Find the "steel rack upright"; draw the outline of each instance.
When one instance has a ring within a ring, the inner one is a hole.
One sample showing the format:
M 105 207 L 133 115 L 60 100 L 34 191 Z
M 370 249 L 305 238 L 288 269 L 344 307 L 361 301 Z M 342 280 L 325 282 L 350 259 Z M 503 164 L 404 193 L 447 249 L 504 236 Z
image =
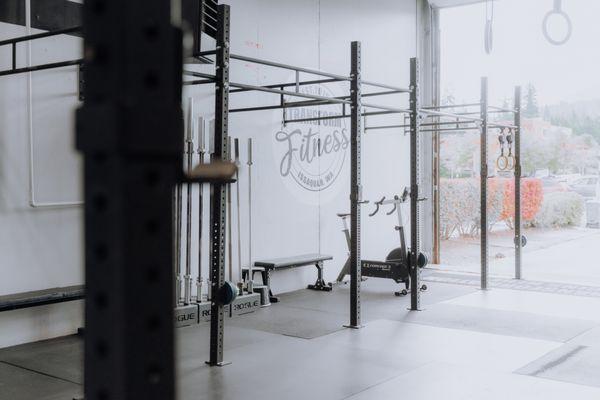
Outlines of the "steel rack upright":
M 414 138 L 425 133 L 431 133 L 435 135 L 459 131 L 479 133 L 481 141 L 480 146 L 480 228 L 481 233 L 480 242 L 480 286 L 484 291 L 489 285 L 489 262 L 488 213 L 487 209 L 489 168 L 488 145 L 488 132 L 497 129 L 511 129 L 515 134 L 515 165 L 514 169 L 515 191 L 514 204 L 515 210 L 514 233 L 515 259 L 515 279 L 521 279 L 523 238 L 522 231 L 521 194 L 521 88 L 515 87 L 514 108 L 505 108 L 489 105 L 488 80 L 485 76 L 481 79 L 480 102 L 453 105 L 419 106 L 418 101 L 419 80 L 418 73 L 418 60 L 411 62 L 411 88 L 410 110 L 403 111 L 410 115 L 409 123 L 395 125 L 365 126 L 364 131 L 395 129 L 407 129 L 411 136 L 411 189 L 415 179 L 420 182 L 419 176 L 413 178 L 412 173 L 420 171 L 419 154 L 420 139 L 414 142 Z M 514 116 L 513 123 L 490 122 L 489 118 L 490 114 L 510 114 Z M 388 111 L 381 112 L 365 112 L 364 116 L 403 112 L 402 110 Z M 417 194 L 416 199 L 411 198 L 411 209 L 418 209 L 418 202 L 423 200 Z M 417 217 L 417 221 L 411 220 L 411 226 L 416 223 L 417 229 L 420 229 L 419 212 L 411 214 L 411 218 Z M 434 186 L 434 199 L 439 202 L 439 181 Z M 411 309 L 418 309 L 419 299 L 411 302 Z M 415 233 L 411 231 L 411 240 L 419 240 L 419 236 L 414 237 Z M 452 111 L 457 108 L 466 108 L 467 111 Z M 309 121 L 315 119 L 304 119 L 301 121 Z M 469 109 L 476 106 L 476 110 Z M 418 297 L 418 293 L 411 296 Z M 438 231 L 433 235 L 439 235 Z
M 421 132 L 431 132 L 436 136 L 447 132 L 468 131 L 477 131 L 480 135 L 480 233 L 480 288 L 484 290 L 489 288 L 489 241 L 488 234 L 489 228 L 487 207 L 489 170 L 488 143 L 488 132 L 497 129 L 508 129 L 513 131 L 515 135 L 515 162 L 514 171 L 515 191 L 514 204 L 515 210 L 514 233 L 515 259 L 515 279 L 521 279 L 523 237 L 522 233 L 521 210 L 521 93 L 520 87 L 515 87 L 514 108 L 505 108 L 489 105 L 489 98 L 488 79 L 484 76 L 481 81 L 480 101 L 476 103 L 423 107 L 422 113 L 431 117 L 437 117 L 438 121 L 430 121 L 421 125 L 425 127 Z M 505 123 L 491 122 L 489 118 L 490 114 L 510 114 L 514 117 L 512 123 Z M 478 107 L 478 110 L 472 111 L 449 112 L 448 109 Z M 434 198 L 439 199 L 439 180 L 436 176 L 435 189 L 438 193 Z M 439 211 L 439 203 L 435 208 Z M 433 235 L 439 235 L 438 231 Z M 439 247 L 435 251 L 439 252 Z
M 86 399 L 175 399 L 173 300 L 172 189 L 182 178 L 183 131 L 181 103 L 182 31 L 172 24 L 170 3 L 161 0 L 125 1 L 86 1 L 83 6 L 83 26 L 86 86 L 84 103 L 77 113 L 76 145 L 84 156 L 85 237 L 86 312 L 84 393 Z
M 226 154 L 228 113 L 236 113 L 280 109 L 284 110 L 283 123 L 347 118 L 351 119 L 351 176 L 350 199 L 352 231 L 351 248 L 351 282 L 349 327 L 357 328 L 361 326 L 361 267 L 360 246 L 361 242 L 360 217 L 362 200 L 361 171 L 361 137 L 363 133 L 363 117 L 393 114 L 410 114 L 416 122 L 418 115 L 418 101 L 414 102 L 411 110 L 383 105 L 364 103 L 362 98 L 406 93 L 417 99 L 418 95 L 418 61 L 412 58 L 414 87 L 406 88 L 363 80 L 361 74 L 361 42 L 351 42 L 351 75 L 347 76 L 239 55 L 230 52 L 229 34 L 230 30 L 229 5 L 219 5 L 218 36 L 216 50 L 199 51 L 196 56 L 205 57 L 214 56 L 216 75 L 193 71 L 184 71 L 184 75 L 193 78 L 183 82 L 183 85 L 194 85 L 215 84 L 216 92 L 216 147 Z M 231 60 L 236 60 L 290 70 L 296 73 L 295 81 L 262 86 L 244 84 L 231 81 L 228 71 Z M 224 229 L 226 216 L 223 212 L 226 200 L 223 195 L 213 196 L 211 207 L 211 229 L 214 234 L 211 250 L 211 280 L 215 286 L 222 282 L 225 274 L 225 240 Z M 224 321 L 222 316 L 223 308 L 214 302 L 211 317 L 210 358 L 207 363 L 214 366 L 224 365 L 223 354 Z M 274 105 L 228 109 L 228 95 L 252 91 L 279 94 L 280 102 Z M 338 105 L 342 107 L 342 115 L 299 119 L 286 119 L 284 109 L 318 105 Z M 349 82 L 350 90 L 347 95 L 336 97 L 321 96 L 300 92 L 299 88 L 304 85 L 333 83 L 334 82 Z M 411 183 L 413 189 L 411 213 L 419 214 L 419 191 L 418 173 L 413 171 Z M 411 295 L 411 310 L 420 309 L 420 297 Z M 414 289 L 420 287 L 418 269 L 412 272 Z M 378 88 L 382 91 L 362 94 L 363 86 Z M 300 73 L 318 76 L 320 79 L 300 80 Z M 412 247 L 413 260 L 419 252 L 419 239 Z M 418 158 L 411 158 L 411 170 L 416 170 L 418 163 Z M 303 99 L 299 101 L 284 102 L 285 96 Z M 417 227 L 412 238 L 418 238 L 420 234 Z M 413 140 L 411 145 L 418 146 L 419 140 Z M 417 146 L 410 154 L 418 154 Z M 412 217 L 411 221 L 419 221 L 419 217 Z M 416 134 L 419 122 L 414 123 Z M 363 111 L 371 108 L 378 111 Z
M 481 102 L 472 104 L 481 107 L 476 117 L 465 113 L 453 113 L 442 111 L 443 106 L 421 107 L 419 102 L 420 90 L 419 61 L 415 57 L 410 60 L 410 88 L 405 88 L 363 80 L 361 70 L 362 62 L 360 42 L 351 42 L 351 55 L 350 76 L 337 74 L 239 55 L 230 52 L 229 34 L 230 30 L 229 5 L 219 5 L 218 39 L 216 49 L 196 53 L 202 57 L 214 56 L 216 75 L 193 71 L 184 71 L 184 75 L 191 77 L 184 85 L 216 84 L 216 92 L 216 145 L 224 155 L 227 151 L 227 123 L 229 114 L 267 110 L 283 110 L 282 123 L 289 123 L 349 118 L 351 127 L 350 149 L 351 159 L 350 200 L 351 221 L 350 314 L 348 327 L 357 328 L 361 327 L 361 227 L 360 218 L 363 201 L 361 179 L 362 173 L 361 166 L 362 134 L 369 130 L 400 128 L 408 129 L 410 137 L 411 260 L 411 292 L 410 310 L 420 310 L 420 272 L 416 260 L 421 251 L 421 216 L 420 203 L 426 199 L 421 197 L 420 164 L 420 145 L 423 133 L 432 132 L 441 133 L 460 129 L 442 126 L 449 118 L 457 127 L 468 125 L 463 129 L 479 131 L 486 138 L 488 129 L 511 128 L 519 132 L 519 121 L 515 116 L 515 125 L 493 123 L 486 120 L 490 109 L 487 105 L 487 80 L 482 78 Z M 260 86 L 240 83 L 229 80 L 229 64 L 233 60 L 295 71 L 295 81 Z M 211 251 L 211 281 L 221 283 L 225 273 L 225 237 L 224 233 L 225 215 L 225 196 L 214 196 L 211 206 L 211 228 L 215 234 Z M 214 304 L 211 319 L 210 365 L 223 365 L 223 344 L 224 330 L 221 305 Z M 278 104 L 228 109 L 229 95 L 254 91 L 280 95 Z M 284 111 L 289 108 L 322 105 L 339 105 L 342 110 L 341 115 L 336 115 L 297 119 L 288 119 Z M 306 85 L 335 83 L 346 82 L 351 86 L 348 94 L 336 97 L 321 96 L 300 92 L 299 88 Z M 393 94 L 409 94 L 409 109 L 363 102 L 366 97 L 386 96 Z M 402 115 L 409 120 L 408 124 L 380 126 L 363 126 L 363 118 L 368 117 L 394 114 Z M 487 287 L 487 237 L 482 234 L 482 287 Z M 482 212 L 486 211 L 487 191 L 487 160 L 482 159 Z M 363 93 L 363 87 L 374 87 L 382 91 L 371 93 Z M 319 79 L 301 80 L 300 73 L 317 76 Z M 482 218 L 482 231 L 487 232 L 487 221 Z M 302 100 L 285 102 L 286 96 Z M 436 121 L 421 121 L 436 117 Z M 516 230 L 520 234 L 520 226 Z

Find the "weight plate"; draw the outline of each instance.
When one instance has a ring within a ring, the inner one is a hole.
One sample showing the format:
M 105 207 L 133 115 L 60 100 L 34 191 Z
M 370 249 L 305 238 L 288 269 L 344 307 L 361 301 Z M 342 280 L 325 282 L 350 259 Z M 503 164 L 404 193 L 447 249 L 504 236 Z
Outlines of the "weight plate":
M 425 267 L 428 263 L 428 257 L 426 253 L 421 252 L 418 257 L 418 266 L 421 268 Z
M 233 282 L 226 281 L 222 287 L 218 290 L 217 299 L 218 302 L 223 305 L 227 305 L 230 304 L 237 298 L 238 290 L 237 286 Z
M 522 235 L 521 238 L 521 247 L 525 247 L 527 244 L 527 239 L 525 235 Z M 517 245 L 517 240 L 518 240 L 515 236 L 514 240 L 514 244 Z

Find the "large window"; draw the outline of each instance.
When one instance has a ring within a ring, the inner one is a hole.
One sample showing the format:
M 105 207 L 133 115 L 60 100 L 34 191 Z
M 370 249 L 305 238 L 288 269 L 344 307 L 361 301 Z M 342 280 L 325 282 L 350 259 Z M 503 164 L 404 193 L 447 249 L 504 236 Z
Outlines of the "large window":
M 479 100 L 481 76 L 489 76 L 491 102 L 511 108 L 515 85 L 523 86 L 523 104 L 522 162 L 524 179 L 522 186 L 523 225 L 529 242 L 524 250 L 523 275 L 529 279 L 600 285 L 600 265 L 594 261 L 600 241 L 599 217 L 600 115 L 600 52 L 596 51 L 600 28 L 596 19 L 600 12 L 600 2 L 584 0 L 562 0 L 562 9 L 572 21 L 572 36 L 562 45 L 552 44 L 543 33 L 543 19 L 553 7 L 553 1 L 504 0 L 491 2 L 440 10 L 441 47 L 441 103 L 469 103 Z M 473 133 L 454 132 L 442 134 L 440 146 L 440 260 L 442 269 L 478 272 L 480 267 L 478 231 L 479 193 L 479 136 Z M 512 277 L 514 268 L 512 186 L 512 174 L 492 169 L 488 191 L 490 214 L 490 274 Z M 566 20 L 556 13 L 546 18 L 549 38 L 558 41 L 568 35 Z M 501 152 L 496 132 L 490 135 L 489 157 L 491 166 Z M 484 43 L 486 20 L 492 20 L 493 44 L 490 55 L 486 53 Z M 506 115 L 499 114 L 490 117 L 502 120 Z

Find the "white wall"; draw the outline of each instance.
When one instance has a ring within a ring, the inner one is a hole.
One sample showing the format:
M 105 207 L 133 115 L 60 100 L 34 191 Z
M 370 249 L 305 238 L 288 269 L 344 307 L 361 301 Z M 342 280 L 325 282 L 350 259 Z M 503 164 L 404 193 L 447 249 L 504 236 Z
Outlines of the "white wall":
M 223 2 L 232 4 L 232 52 L 347 75 L 350 67 L 350 40 L 362 40 L 363 78 L 407 87 L 409 78 L 409 58 L 416 54 L 416 0 L 232 0 Z M 334 261 L 326 263 L 326 280 L 334 280 L 346 257 L 346 247 L 337 213 L 349 210 L 349 150 L 306 164 L 297 164 L 319 174 L 328 171 L 331 163 L 343 161 L 342 168 L 333 168 L 339 175 L 332 185 L 323 191 L 307 191 L 289 177 L 282 177 L 278 169 L 285 147 L 274 139 L 277 132 L 300 128 L 305 134 L 309 128 L 319 132 L 322 142 L 333 129 L 304 124 L 281 126 L 281 110 L 230 114 L 230 135 L 242 139 L 242 162 L 246 161 L 246 139 L 251 136 L 254 141 L 253 189 L 253 260 L 317 252 L 334 255 Z M 83 283 L 82 214 L 78 207 L 57 209 L 33 208 L 29 206 L 28 118 L 27 75 L 0 78 L 0 275 L 0 295 L 44 288 Z M 79 157 L 73 149 L 73 111 L 77 104 L 77 74 L 74 67 L 33 74 L 33 119 L 35 191 L 37 202 L 56 202 L 79 200 L 81 193 Z M 371 200 L 401 192 L 408 183 L 408 138 L 393 132 L 378 131 L 364 135 L 363 160 L 363 196 Z M 71 333 L 82 324 L 81 303 L 75 302 L 0 314 L 0 347 Z M 397 245 L 393 218 L 382 213 L 373 219 L 366 216 L 366 207 L 363 220 L 363 257 L 380 258 Z M 255 84 L 267 84 L 294 80 L 294 73 L 232 60 L 231 81 Z M 63 37 L 43 40 L 33 45 L 33 63 L 79 56 L 80 39 Z M 311 267 L 275 273 L 272 286 L 277 293 L 297 289 L 315 281 L 315 273 Z M 194 96 L 197 116 L 212 118 L 213 98 L 206 86 L 185 89 L 184 99 Z M 280 99 L 275 94 L 231 94 L 231 108 L 277 103 Z M 241 171 L 243 263 L 247 265 L 247 167 L 243 165 Z M 5 38 L 26 34 L 26 28 L 0 23 L 0 37 Z M 408 105 L 405 97 L 382 97 L 374 101 L 400 107 Z M 327 85 L 335 96 L 346 94 L 347 84 Z M 366 124 L 402 122 L 402 117 L 371 119 Z M 1 67 L 9 67 L 8 48 L 0 50 Z M 25 45 L 19 48 L 19 63 L 25 63 Z M 326 106 L 320 111 L 335 112 L 339 107 Z M 204 251 L 204 277 L 207 273 L 207 255 Z M 193 266 L 197 263 L 197 250 L 193 248 Z M 188 67 L 210 72 L 210 67 Z M 349 128 L 347 120 L 337 129 Z
M 0 295 L 61 286 L 75 285 L 83 283 L 82 222 L 82 210 L 78 207 L 58 208 L 30 207 L 29 133 L 32 128 L 34 156 L 35 203 L 67 202 L 81 199 L 80 171 L 81 164 L 73 145 L 73 111 L 77 103 L 77 73 L 75 67 L 59 69 L 39 72 L 32 75 L 32 101 L 29 109 L 28 74 L 0 78 L 0 277 Z M 46 306 L 33 310 L 12 311 L 0 314 L 0 347 L 23 342 L 72 333 L 82 325 L 82 303 L 76 302 L 71 304 Z M 32 42 L 32 64 L 78 58 L 80 54 L 81 40 L 73 37 L 56 37 Z M 0 37 L 6 38 L 27 35 L 26 27 L 0 23 Z M 1 69 L 10 68 L 10 45 L 0 49 Z M 27 65 L 27 43 L 18 45 L 18 67 Z
M 409 83 L 409 58 L 415 56 L 416 38 L 416 1 L 379 0 L 375 1 L 319 0 L 304 1 L 300 8 L 297 1 L 230 0 L 232 17 L 232 52 L 238 54 L 346 75 L 350 73 L 350 41 L 357 40 L 362 42 L 363 79 L 407 87 Z M 342 153 L 345 158 L 339 175 L 332 185 L 320 192 L 303 189 L 290 176 L 282 177 L 278 167 L 287 146 L 276 141 L 276 133 L 282 130 L 288 133 L 299 127 L 305 135 L 309 128 L 320 133 L 322 142 L 332 132 L 331 128 L 309 124 L 291 124 L 282 128 L 282 110 L 272 110 L 248 113 L 231 113 L 230 118 L 230 135 L 242 139 L 242 163 L 246 160 L 246 143 L 248 136 L 254 139 L 253 189 L 254 193 L 252 257 L 256 260 L 318 252 L 333 255 L 335 260 L 326 263 L 326 279 L 333 282 L 347 256 L 346 245 L 336 213 L 349 211 L 349 149 Z M 363 194 L 366 199 L 374 200 L 399 193 L 409 184 L 409 139 L 401 133 L 390 131 L 370 131 L 363 138 Z M 363 221 L 363 256 L 372 259 L 384 258 L 397 245 L 397 235 L 393 230 L 395 219 L 382 213 L 371 219 L 365 216 L 372 208 L 366 205 Z M 294 72 L 232 60 L 230 81 L 259 85 L 295 81 Z M 315 270 L 307 268 L 275 272 L 272 281 L 273 291 L 282 292 L 304 287 L 315 280 Z M 213 99 L 208 87 L 187 86 L 183 98 L 194 97 L 197 115 L 212 119 Z M 279 96 L 254 92 L 250 94 L 231 94 L 231 108 L 278 104 Z M 242 220 L 242 263 L 247 266 L 247 168 L 244 163 L 241 170 Z M 364 101 L 402 107 L 407 107 L 407 95 L 365 99 Z M 325 157 L 309 167 L 324 175 L 337 157 Z M 403 117 L 393 116 L 386 118 L 368 118 L 367 125 L 402 123 Z M 349 85 L 343 83 L 325 84 L 335 96 L 347 94 Z M 339 112 L 340 106 L 322 106 L 320 111 Z M 189 68 L 211 73 L 211 67 L 188 66 Z M 349 120 L 343 120 L 340 127 L 349 130 Z M 237 253 L 234 246 L 234 271 L 237 270 Z M 312 75 L 302 74 L 300 79 L 316 79 Z M 204 261 L 204 277 L 208 268 Z M 405 210 L 408 224 L 408 206 Z

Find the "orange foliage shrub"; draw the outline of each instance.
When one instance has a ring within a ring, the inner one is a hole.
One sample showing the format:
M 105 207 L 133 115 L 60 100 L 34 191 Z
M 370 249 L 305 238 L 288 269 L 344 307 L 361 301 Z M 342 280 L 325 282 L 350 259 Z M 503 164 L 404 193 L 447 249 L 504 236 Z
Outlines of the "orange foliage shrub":
M 450 238 L 455 232 L 462 236 L 478 236 L 480 223 L 479 212 L 480 206 L 479 202 L 480 196 L 479 180 L 475 178 L 459 178 L 457 179 L 442 179 L 440 187 L 440 230 L 444 239 Z M 487 198 L 488 220 L 490 230 L 497 222 L 504 221 L 511 230 L 514 225 L 514 199 L 515 191 L 513 178 L 500 178 L 496 177 L 488 179 L 488 194 Z M 524 178 L 522 182 L 521 198 L 523 223 L 532 223 L 539 212 L 543 201 L 543 190 L 541 180 L 532 178 Z
M 521 184 L 521 209 L 523 222 L 527 223 L 533 221 L 540 210 L 543 200 L 543 191 L 541 179 L 529 178 L 524 178 Z M 515 211 L 514 203 L 515 189 L 514 179 L 508 179 L 505 184 L 503 206 L 503 210 L 500 218 L 506 222 L 509 227 L 513 227 Z

